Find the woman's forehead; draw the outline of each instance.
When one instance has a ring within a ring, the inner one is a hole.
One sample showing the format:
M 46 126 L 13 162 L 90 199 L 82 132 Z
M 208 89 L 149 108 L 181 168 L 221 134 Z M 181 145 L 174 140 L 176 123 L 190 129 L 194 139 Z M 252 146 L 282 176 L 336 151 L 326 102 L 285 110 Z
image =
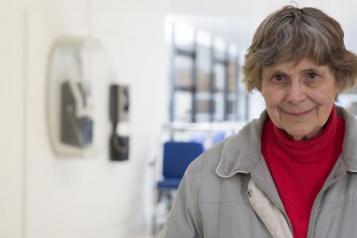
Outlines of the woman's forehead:
M 262 72 L 263 74 L 271 72 L 279 71 L 288 73 L 289 72 L 300 71 L 311 70 L 315 70 L 324 71 L 329 69 L 330 68 L 326 65 L 320 65 L 318 64 L 314 61 L 308 58 L 304 58 L 302 59 L 289 61 L 287 62 L 278 63 L 268 66 L 266 66 L 262 68 Z
M 286 69 L 288 70 L 296 68 L 305 67 L 318 66 L 315 62 L 307 58 L 303 58 L 305 59 L 289 61 L 285 62 L 277 63 L 270 66 L 262 67 L 265 69 Z

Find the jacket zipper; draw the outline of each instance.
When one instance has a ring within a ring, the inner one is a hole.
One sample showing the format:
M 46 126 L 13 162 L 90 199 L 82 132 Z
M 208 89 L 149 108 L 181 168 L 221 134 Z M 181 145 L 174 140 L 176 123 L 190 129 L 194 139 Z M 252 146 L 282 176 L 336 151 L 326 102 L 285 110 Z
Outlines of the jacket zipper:
M 324 186 L 318 194 L 313 204 L 309 219 L 308 229 L 308 233 L 307 237 L 309 238 L 313 238 L 314 227 L 315 227 L 317 216 L 317 212 L 321 199 L 322 194 L 324 194 L 328 188 L 329 188 L 335 183 L 339 180 L 346 176 L 346 172 L 338 177 L 333 179 L 328 183 Z M 332 172 L 332 173 L 336 173 L 335 172 L 339 166 L 335 166 L 335 167 Z

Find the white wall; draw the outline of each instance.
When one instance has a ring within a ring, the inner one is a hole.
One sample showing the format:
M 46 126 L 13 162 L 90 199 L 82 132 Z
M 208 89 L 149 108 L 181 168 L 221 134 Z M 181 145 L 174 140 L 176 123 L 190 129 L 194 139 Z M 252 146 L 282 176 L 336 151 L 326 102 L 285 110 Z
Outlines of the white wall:
M 2 35 L 0 39 L 0 62 L 2 66 L 0 73 L 0 105 L 2 109 L 0 124 L 0 142 L 1 148 L 0 173 L 0 237 L 13 238 L 93 238 L 130 237 L 138 224 L 144 224 L 142 209 L 145 199 L 142 194 L 144 181 L 144 176 L 147 171 L 149 156 L 161 123 L 166 117 L 167 58 L 164 37 L 164 17 L 166 13 L 166 1 L 162 0 L 151 2 L 127 0 L 118 1 L 112 0 L 29 0 L 25 2 L 18 0 L 1 4 L 0 12 Z M 96 132 L 100 139 L 97 146 L 97 155 L 92 158 L 59 159 L 55 156 L 50 147 L 47 128 L 46 105 L 46 82 L 49 53 L 53 43 L 57 37 L 64 34 L 81 35 L 90 34 L 101 41 L 107 53 L 108 62 L 111 62 L 116 78 L 99 77 L 94 83 L 94 92 L 97 119 Z M 129 84 L 131 88 L 131 119 L 132 131 L 131 156 L 129 161 L 121 163 L 113 163 L 108 160 L 107 144 L 109 133 L 108 104 L 108 84 L 114 80 Z
M 0 106 L 1 110 L 0 119 L 0 152 L 1 150 L 0 162 L 0 237 L 5 237 L 18 238 L 22 237 L 22 232 L 23 190 L 24 149 L 25 145 L 24 137 L 24 108 L 23 104 L 24 98 L 24 84 L 23 73 L 24 63 L 23 59 L 24 49 L 23 45 L 24 37 L 24 29 L 23 24 L 24 20 L 23 9 L 23 2 L 19 0 L 8 2 L 0 1 L 0 27 L 1 31 L 0 44 L 0 63 L 1 67 L 0 80 Z

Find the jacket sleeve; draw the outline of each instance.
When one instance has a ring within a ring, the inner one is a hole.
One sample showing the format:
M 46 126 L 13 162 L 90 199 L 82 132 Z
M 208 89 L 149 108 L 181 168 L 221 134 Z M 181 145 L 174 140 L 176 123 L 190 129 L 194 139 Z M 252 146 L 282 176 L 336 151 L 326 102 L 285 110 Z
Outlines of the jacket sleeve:
M 201 227 L 202 222 L 200 218 L 198 206 L 199 184 L 199 180 L 200 174 L 198 163 L 198 159 L 196 159 L 187 169 L 178 189 L 173 206 L 167 221 L 166 222 L 158 237 L 161 238 L 199 238 L 203 237 Z

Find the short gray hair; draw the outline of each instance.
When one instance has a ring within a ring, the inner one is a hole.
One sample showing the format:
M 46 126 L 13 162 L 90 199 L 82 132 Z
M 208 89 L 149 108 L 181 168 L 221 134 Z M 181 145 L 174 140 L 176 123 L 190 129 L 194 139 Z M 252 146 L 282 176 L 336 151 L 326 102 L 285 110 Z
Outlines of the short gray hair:
M 281 9 L 269 15 L 258 27 L 254 35 L 252 43 L 248 50 L 243 67 L 244 82 L 249 92 L 255 89 L 261 90 L 262 77 L 261 74 L 263 67 L 290 61 L 297 61 L 306 57 L 312 60 L 319 65 L 328 65 L 330 69 L 334 74 L 337 84 L 341 91 L 354 85 L 357 75 L 357 56 L 345 48 L 344 41 L 344 33 L 340 25 L 337 21 L 320 10 L 315 8 L 306 7 L 301 9 L 293 6 L 286 6 Z

